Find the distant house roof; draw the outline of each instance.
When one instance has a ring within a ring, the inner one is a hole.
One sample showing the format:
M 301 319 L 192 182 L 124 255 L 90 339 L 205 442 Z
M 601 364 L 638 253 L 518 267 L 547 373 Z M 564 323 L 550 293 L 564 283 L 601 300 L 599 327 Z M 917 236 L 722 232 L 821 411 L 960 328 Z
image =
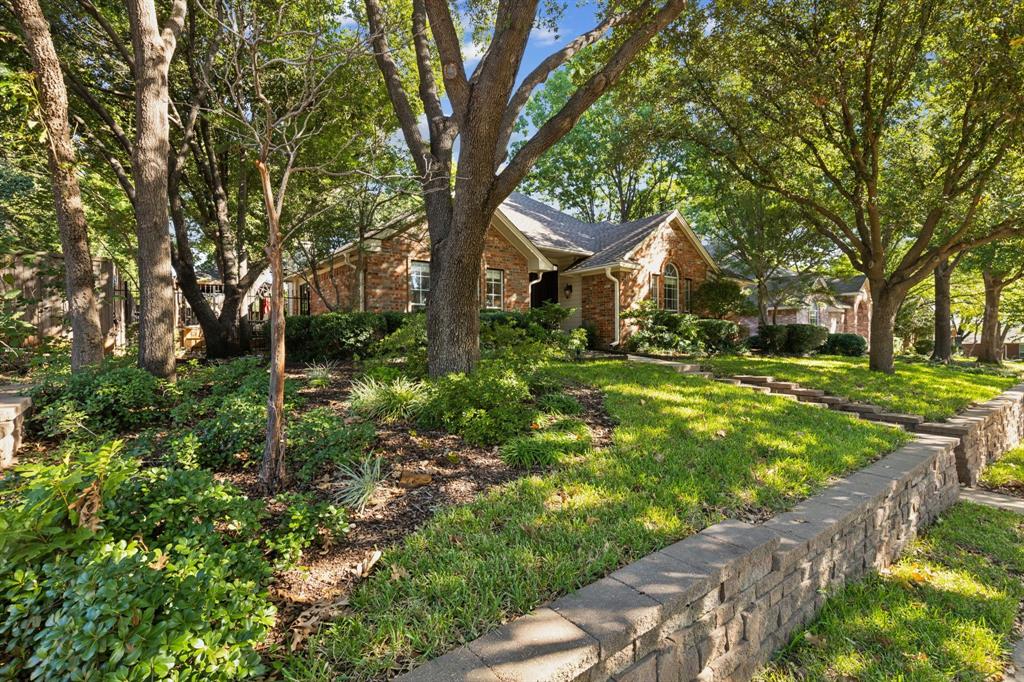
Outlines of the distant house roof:
M 858 275 L 853 277 L 838 279 L 833 279 L 828 282 L 829 288 L 837 295 L 851 295 L 860 292 L 864 286 L 866 279 L 866 275 Z
M 800 274 L 786 271 L 768 281 L 768 291 L 773 294 L 791 289 L 795 292 L 785 301 L 774 307 L 780 310 L 785 309 L 798 309 L 810 305 L 814 293 L 829 295 L 836 298 L 855 295 L 862 291 L 867 276 L 859 275 L 847 278 L 826 279 L 817 274 L 812 273 Z M 756 290 L 751 290 L 749 297 L 750 302 L 756 304 Z M 851 307 L 843 303 L 835 302 L 837 307 Z

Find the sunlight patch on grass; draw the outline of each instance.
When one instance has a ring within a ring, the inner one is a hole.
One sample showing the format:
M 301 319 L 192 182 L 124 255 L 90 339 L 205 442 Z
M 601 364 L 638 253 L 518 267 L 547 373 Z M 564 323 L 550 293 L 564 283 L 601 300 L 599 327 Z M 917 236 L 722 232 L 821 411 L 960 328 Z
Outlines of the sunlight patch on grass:
M 947 366 L 921 362 L 896 361 L 894 375 L 869 371 L 867 359 L 835 356 L 788 357 L 721 356 L 708 360 L 716 373 L 728 375 L 745 374 L 770 375 L 779 380 L 794 381 L 805 387 L 823 390 L 830 394 L 877 405 L 892 411 L 921 415 L 930 420 L 945 419 L 972 404 L 990 399 L 1019 382 L 1019 375 L 1010 369 L 997 370 L 981 367 Z
M 980 482 L 984 487 L 1005 488 L 1024 492 L 1024 447 L 1019 447 L 1005 454 L 996 461 L 989 464 L 983 471 L 980 478 Z

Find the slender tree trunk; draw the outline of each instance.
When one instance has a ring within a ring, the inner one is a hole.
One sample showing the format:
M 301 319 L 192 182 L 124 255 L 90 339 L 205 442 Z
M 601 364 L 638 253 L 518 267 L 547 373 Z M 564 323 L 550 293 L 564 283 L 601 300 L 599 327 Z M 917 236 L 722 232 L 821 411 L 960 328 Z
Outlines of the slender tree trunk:
M 258 161 L 257 166 L 260 176 L 268 222 L 268 242 L 266 253 L 270 264 L 272 280 L 271 288 L 270 329 L 270 371 L 267 430 L 264 454 L 260 469 L 260 481 L 267 493 L 272 494 L 283 488 L 287 481 L 284 430 L 285 334 L 285 327 L 282 256 L 281 251 L 279 216 L 276 211 L 269 171 L 263 161 Z
M 977 357 L 978 362 L 997 364 L 1001 364 L 1002 358 L 999 328 L 999 310 L 1002 290 L 1004 286 L 1002 278 L 993 275 L 987 270 L 983 272 L 985 297 L 984 313 Z
M 894 372 L 894 333 L 896 317 L 905 294 L 905 290 L 891 286 L 882 279 L 871 281 L 870 288 L 872 303 L 872 313 L 870 323 L 869 369 L 890 374 Z
M 758 322 L 759 326 L 768 326 L 768 303 L 767 305 L 768 291 L 767 282 L 760 278 L 757 283 L 757 292 Z
M 52 40 L 49 26 L 37 0 L 13 0 L 13 10 L 24 34 L 36 73 L 40 109 L 47 132 L 48 162 L 65 267 L 65 286 L 72 331 L 71 370 L 100 362 L 104 353 L 104 342 L 95 292 L 95 283 L 86 220 L 76 173 L 76 159 L 68 125 L 67 96 L 60 65 Z
M 936 268 L 934 272 L 934 305 L 935 309 L 934 328 L 935 332 L 933 353 L 931 358 L 933 362 L 950 363 L 952 356 L 952 339 L 951 288 L 951 277 L 954 269 L 946 258 Z
M 169 121 L 168 116 L 168 71 L 175 44 L 173 34 L 160 31 L 154 0 L 127 0 L 135 60 L 135 140 L 132 163 L 135 186 L 135 212 L 138 247 L 137 259 L 140 291 L 139 319 L 140 366 L 159 377 L 173 378 L 175 370 L 174 324 L 175 308 L 169 229 L 168 190 Z

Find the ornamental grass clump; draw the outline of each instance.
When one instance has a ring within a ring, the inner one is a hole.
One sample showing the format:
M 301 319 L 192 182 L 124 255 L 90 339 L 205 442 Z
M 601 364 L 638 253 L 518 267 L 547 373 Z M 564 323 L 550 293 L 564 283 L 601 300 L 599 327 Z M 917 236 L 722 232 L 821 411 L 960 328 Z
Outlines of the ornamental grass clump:
M 386 423 L 392 423 L 409 420 L 417 416 L 423 408 L 428 393 L 424 383 L 402 376 L 387 380 L 380 380 L 369 376 L 353 382 L 351 389 L 351 407 L 359 415 Z

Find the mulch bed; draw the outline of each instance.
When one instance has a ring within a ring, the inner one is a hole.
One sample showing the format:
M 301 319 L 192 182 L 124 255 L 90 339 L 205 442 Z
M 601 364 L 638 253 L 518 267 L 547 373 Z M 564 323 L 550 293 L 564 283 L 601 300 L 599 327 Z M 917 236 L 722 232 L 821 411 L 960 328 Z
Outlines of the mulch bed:
M 301 566 L 278 575 L 271 587 L 271 596 L 279 610 L 278 628 L 271 640 L 282 643 L 295 620 L 330 603 L 340 604 L 362 577 L 358 566 L 378 551 L 393 546 L 424 524 L 441 508 L 466 503 L 493 487 L 542 470 L 512 469 L 500 459 L 497 447 L 477 447 L 466 444 L 461 437 L 444 432 L 417 429 L 406 424 L 378 425 L 374 452 L 385 459 L 386 478 L 366 509 L 349 517 L 352 529 L 343 541 L 332 546 L 306 550 Z M 575 384 L 564 391 L 578 400 L 585 410 L 581 417 L 590 427 L 594 447 L 606 447 L 611 441 L 613 423 L 604 408 L 602 392 L 590 387 Z M 326 406 L 336 410 L 341 418 L 349 418 L 347 400 L 353 372 L 352 366 L 345 366 L 337 371 L 331 385 L 323 389 L 304 389 L 300 392 L 307 401 L 307 408 Z M 233 483 L 254 496 L 259 495 L 256 470 L 251 469 L 243 473 L 230 476 Z M 332 486 L 326 471 L 324 477 L 312 483 L 312 489 L 326 496 Z M 417 474 L 419 485 L 411 486 L 400 483 L 401 472 Z M 298 378 L 305 373 L 299 368 L 289 369 L 289 375 Z

